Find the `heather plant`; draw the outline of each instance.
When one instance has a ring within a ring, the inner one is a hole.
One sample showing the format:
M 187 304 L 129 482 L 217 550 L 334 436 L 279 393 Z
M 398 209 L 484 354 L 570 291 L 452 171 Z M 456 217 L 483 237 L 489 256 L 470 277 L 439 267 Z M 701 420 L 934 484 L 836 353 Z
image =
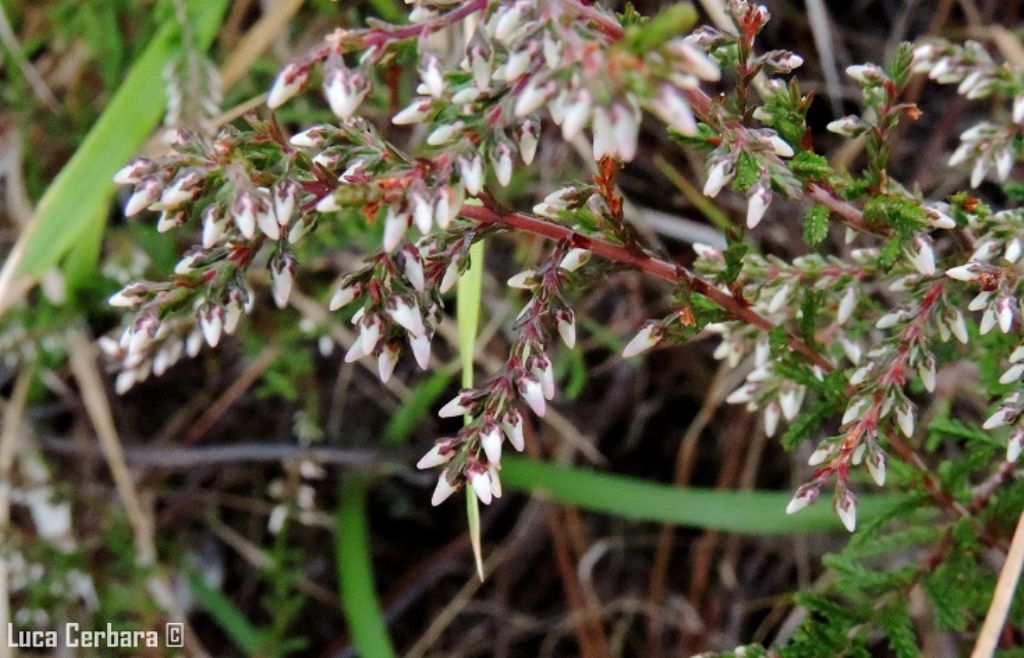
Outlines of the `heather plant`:
M 556 396 L 555 343 L 573 349 L 580 331 L 574 293 L 600 284 L 610 271 L 632 268 L 667 283 L 666 314 L 639 325 L 622 352 L 626 358 L 699 337 L 716 336 L 715 357 L 745 372 L 745 381 L 726 400 L 759 414 L 764 431 L 790 449 L 808 448 L 810 470 L 785 511 L 797 514 L 825 493 L 852 540 L 825 562 L 833 578 L 797 597 L 808 617 L 781 651 L 786 655 L 866 655 L 883 637 L 896 655 L 916 655 L 918 647 L 908 608 L 908 593 L 924 591 L 938 626 L 966 634 L 976 632 L 993 599 L 995 579 L 1024 496 L 1013 466 L 1024 448 L 1024 351 L 1018 268 L 1024 237 L 1019 185 L 1012 180 L 1024 117 L 1024 75 L 1014 66 L 997 62 L 981 44 L 932 41 L 900 47 L 890 61 L 850 66 L 845 72 L 860 91 L 860 112 L 830 122 L 828 131 L 865 146 L 862 166 L 846 172 L 823 156 L 805 121 L 811 98 L 797 82 L 803 57 L 794 52 L 758 49 L 758 37 L 770 17 L 767 8 L 741 0 L 730 1 L 728 28 L 697 27 L 693 8 L 674 4 L 647 18 L 630 9 L 618 15 L 583 0 L 413 2 L 407 26 L 373 23 L 363 30 L 339 30 L 279 72 L 262 111 L 214 132 L 177 128 L 168 133 L 169 155 L 130 161 L 115 180 L 131 187 L 124 214 L 156 211 L 158 231 L 183 230 L 199 236 L 164 281 L 132 281 L 109 301 L 132 312 L 121 333 L 101 340 L 121 392 L 232 334 L 252 311 L 265 283 L 281 309 L 307 284 L 302 264 L 332 248 L 346 225 L 365 223 L 378 238 L 357 267 L 341 272 L 322 302 L 351 323 L 356 336 L 344 360 L 373 359 L 384 382 L 406 361 L 432 369 L 432 340 L 451 307 L 452 291 L 473 263 L 473 245 L 522 234 L 545 238 L 547 249 L 506 282 L 525 297 L 505 364 L 439 408 L 440 417 L 465 417 L 462 429 L 438 439 L 416 466 L 438 470 L 434 506 L 463 489 L 485 506 L 502 495 L 501 462 L 505 444 L 523 451 L 529 414 L 543 416 Z M 723 247 L 694 243 L 692 264 L 660 254 L 629 219 L 616 176 L 638 156 L 641 127 L 667 132 L 681 150 L 699 155 L 704 165 L 703 195 L 745 198 L 745 221 L 724 234 Z M 890 176 L 890 140 L 923 116 L 906 91 L 917 75 L 954 88 L 935 90 L 990 102 L 989 117 L 965 130 L 941 167 L 958 189 L 928 199 L 915 181 Z M 546 151 L 564 143 L 575 147 L 593 175 L 560 180 L 526 211 L 523 191 L 509 188 L 517 170 L 538 166 Z M 807 253 L 788 260 L 760 247 L 759 226 L 801 221 Z M 310 125 L 288 107 L 304 94 L 322 93 L 335 118 Z M 902 494 L 883 511 L 858 524 L 858 495 L 874 486 Z M 402 67 L 415 68 L 411 101 L 400 88 Z M 1019 599 L 1001 609 L 1021 621 Z

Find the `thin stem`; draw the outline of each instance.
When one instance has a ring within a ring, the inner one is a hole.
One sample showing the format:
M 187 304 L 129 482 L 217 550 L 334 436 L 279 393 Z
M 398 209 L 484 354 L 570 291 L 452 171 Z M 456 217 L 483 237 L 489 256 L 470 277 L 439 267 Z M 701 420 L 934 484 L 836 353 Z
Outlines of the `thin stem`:
M 676 285 L 686 284 L 694 291 L 707 297 L 723 308 L 736 319 L 767 332 L 776 327 L 772 322 L 729 294 L 682 266 L 659 259 L 641 251 L 634 251 L 601 239 L 581 234 L 570 228 L 545 220 L 515 212 L 499 212 L 489 207 L 465 205 L 460 212 L 462 216 L 484 224 L 500 226 L 540 236 L 557 241 L 566 241 L 574 247 L 585 249 L 596 255 L 662 279 Z M 823 356 L 803 340 L 791 335 L 788 340 L 790 347 L 813 363 L 828 371 L 833 367 Z

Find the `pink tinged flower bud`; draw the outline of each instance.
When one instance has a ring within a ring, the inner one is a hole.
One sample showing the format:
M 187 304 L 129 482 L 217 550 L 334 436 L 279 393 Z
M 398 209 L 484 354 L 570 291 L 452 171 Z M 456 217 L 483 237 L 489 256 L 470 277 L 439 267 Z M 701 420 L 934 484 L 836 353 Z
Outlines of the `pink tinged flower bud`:
M 383 245 L 386 252 L 391 253 L 397 248 L 404 236 L 409 224 L 409 220 L 406 214 L 397 212 L 392 208 L 388 208 L 384 224 L 384 230 Z
M 973 263 L 968 263 L 963 265 L 952 268 L 946 270 L 946 275 L 951 278 L 962 281 L 968 282 L 977 280 L 981 274 L 976 271 Z
M 748 200 L 746 223 L 749 229 L 755 228 L 761 221 L 772 199 L 772 192 L 762 183 L 758 183 L 752 190 Z
M 1024 345 L 1019 345 L 1011 354 L 1008 360 L 1012 363 L 1016 363 L 1024 361 Z
M 886 478 L 887 462 L 887 455 L 880 449 L 876 448 L 869 454 L 866 465 L 872 478 L 879 487 L 884 486 Z
M 464 394 L 461 393 L 444 405 L 438 412 L 439 418 L 448 418 L 462 416 L 470 412 L 472 408 L 470 401 Z
M 852 138 L 861 134 L 866 128 L 864 122 L 857 116 L 851 115 L 834 120 L 826 125 L 826 129 L 830 132 L 846 137 Z
M 298 187 L 294 182 L 289 180 L 275 186 L 273 190 L 274 211 L 279 225 L 283 227 L 287 226 L 290 222 L 300 195 L 300 191 Z
M 841 426 L 844 426 L 860 418 L 864 410 L 868 403 L 866 399 L 860 398 L 849 405 L 845 411 L 841 421 Z
M 1019 380 L 1024 372 L 1024 364 L 1020 363 L 1016 363 L 1003 373 L 999 380 L 1000 384 L 1008 384 Z
M 1024 448 L 1024 429 L 1018 428 L 1011 436 L 1008 442 L 1007 446 L 1006 461 L 1011 462 L 1016 462 Z
M 772 135 L 769 139 L 769 144 L 774 154 L 780 157 L 786 158 L 794 156 L 794 151 L 791 146 L 777 135 Z
M 612 115 L 615 144 L 615 150 L 622 161 L 629 162 L 635 157 L 638 146 L 638 139 L 640 124 L 640 116 L 630 108 L 620 104 L 612 107 Z
M 573 140 L 582 130 L 591 115 L 593 104 L 591 95 L 587 89 L 582 88 L 569 97 L 566 103 L 561 123 L 562 138 L 567 141 Z
M 464 199 L 463 191 L 461 186 L 447 186 L 441 190 L 435 203 L 434 210 L 434 222 L 443 230 L 447 230 L 451 223 L 457 218 L 462 206 Z
M 456 487 L 452 486 L 449 482 L 447 468 L 440 475 L 431 499 L 432 506 L 438 506 L 448 498 L 456 491 Z
M 837 322 L 841 325 L 845 324 L 851 316 L 856 306 L 857 298 L 857 293 L 856 286 L 850 285 L 845 290 L 838 306 L 837 313 Z
M 396 125 L 407 125 L 419 123 L 429 116 L 431 109 L 431 99 L 423 97 L 417 97 L 410 104 L 401 110 L 392 118 L 392 122 Z
M 182 225 L 187 217 L 184 211 L 173 211 L 163 210 L 160 215 L 157 222 L 157 229 L 158 233 L 165 233 Z
M 683 94 L 676 86 L 669 84 L 663 84 L 660 89 L 658 94 L 650 103 L 651 110 L 669 126 L 680 133 L 686 135 L 696 135 L 697 125 L 691 107 Z
M 492 502 L 493 496 L 492 483 L 487 469 L 479 464 L 477 469 L 472 467 L 467 471 L 469 483 L 477 497 L 483 504 L 487 505 Z
M 536 288 L 538 284 L 536 277 L 536 273 L 532 270 L 526 270 L 511 277 L 507 280 L 507 285 L 512 288 L 519 289 L 530 290 Z
M 508 43 L 510 38 L 518 29 L 522 23 L 523 18 L 521 4 L 517 3 L 509 7 L 500 7 L 497 11 L 497 19 L 494 26 L 494 38 L 503 43 Z
M 404 272 L 406 280 L 411 284 L 416 291 L 423 292 L 425 288 L 425 280 L 423 267 L 418 257 L 407 251 L 404 253 Z
M 458 162 L 459 166 L 461 180 L 468 194 L 472 196 L 478 195 L 483 190 L 484 177 L 483 162 L 479 155 L 474 155 L 470 158 L 460 158 Z
M 330 193 L 318 200 L 314 208 L 319 212 L 323 213 L 339 211 L 341 207 L 338 203 L 333 193 Z
M 233 220 L 243 237 L 247 239 L 251 239 L 255 236 L 256 223 L 257 201 L 254 195 L 248 191 L 244 191 L 237 198 L 234 204 L 233 213 Z
M 997 320 L 997 313 L 990 307 L 985 309 L 980 323 L 979 324 L 979 332 L 983 335 L 987 334 L 996 326 Z
M 313 148 L 321 146 L 325 140 L 328 127 L 319 125 L 309 128 L 292 136 L 288 142 L 293 146 L 301 148 Z
M 360 334 L 359 338 L 363 351 L 367 356 L 375 351 L 380 338 L 381 330 L 381 321 L 374 317 L 365 320 L 360 323 Z
M 541 383 L 534 377 L 530 375 L 521 377 L 518 383 L 519 391 L 522 397 L 537 415 L 543 417 L 546 412 L 546 401 Z
M 309 66 L 291 62 L 283 68 L 275 80 L 267 99 L 267 106 L 273 110 L 282 105 L 299 92 L 308 79 Z
M 646 323 L 638 332 L 625 347 L 623 351 L 623 357 L 628 358 L 635 356 L 652 348 L 662 339 L 662 329 L 655 323 Z
M 559 263 L 559 268 L 567 272 L 574 272 L 589 261 L 591 256 L 591 252 L 585 249 L 579 248 L 574 248 L 569 250 Z
M 274 301 L 278 308 L 284 308 L 287 304 L 292 289 L 295 266 L 295 259 L 290 255 L 286 255 L 280 259 L 271 262 L 272 285 L 272 290 Z
M 780 417 L 780 410 L 778 404 L 773 401 L 765 405 L 763 418 L 764 424 L 765 435 L 770 438 L 774 436 L 777 430 Z
M 1007 414 L 1007 410 L 1003 408 L 999 408 L 985 421 L 982 427 L 987 430 L 995 429 L 1004 425 L 1008 424 Z
M 129 199 L 125 207 L 124 213 L 126 217 L 133 216 L 154 203 L 159 199 L 162 187 L 162 182 L 156 177 L 148 176 L 139 181 L 132 195 Z
M 202 245 L 205 249 L 210 249 L 225 235 L 226 229 L 226 219 L 220 216 L 216 206 L 209 206 L 203 214 Z
M 850 533 L 854 532 L 856 525 L 856 502 L 853 494 L 848 491 L 843 491 L 841 495 L 835 500 L 835 510 L 843 524 Z
M 453 262 L 447 266 L 441 280 L 439 287 L 439 291 L 443 294 L 447 293 L 454 287 L 458 280 L 459 274 L 457 264 Z
M 616 148 L 614 127 L 610 116 L 608 110 L 602 107 L 596 107 L 593 111 L 592 125 L 593 137 L 593 154 L 595 160 L 600 160 L 607 156 L 614 156 Z
M 354 301 L 360 295 L 360 286 L 356 284 L 341 287 L 334 292 L 329 302 L 329 311 L 336 311 Z
M 495 148 L 491 155 L 492 165 L 498 183 L 503 187 L 508 185 L 511 180 L 513 167 L 512 151 L 509 145 L 504 142 L 500 142 Z
M 478 45 L 474 45 L 469 50 L 467 55 L 475 86 L 481 91 L 485 91 L 489 89 L 492 72 L 491 62 L 484 49 Z
M 135 184 L 139 182 L 142 177 L 152 171 L 154 167 L 153 163 L 149 160 L 145 158 L 135 158 L 116 173 L 113 178 L 115 184 L 122 185 Z
M 987 173 L 988 168 L 988 164 L 984 158 L 977 158 L 972 169 L 970 180 L 970 186 L 973 188 L 977 188 L 983 181 Z
M 1012 329 L 1015 313 L 1014 314 L 1015 298 L 1007 296 L 999 298 L 996 304 L 996 309 L 998 324 L 1001 332 L 1005 334 Z
M 494 463 L 488 465 L 488 475 L 490 479 L 493 498 L 501 498 L 503 492 L 498 469 Z
M 136 382 L 136 379 L 134 370 L 128 369 L 119 373 L 115 381 L 115 391 L 118 395 L 122 395 L 132 388 Z
M 913 408 L 907 403 L 896 410 L 896 417 L 898 426 L 905 436 L 909 438 L 913 437 L 915 422 L 915 418 Z
M 164 189 L 161 195 L 159 203 L 163 209 L 172 210 L 193 199 L 199 193 L 202 180 L 202 174 L 194 170 L 183 172 L 176 177 L 169 186 Z
M 423 82 L 430 95 L 435 98 L 439 98 L 443 95 L 444 89 L 444 80 L 438 57 L 433 54 L 427 54 L 424 58 L 423 66 L 420 70 L 420 75 Z
M 747 383 L 739 387 L 727 396 L 725 401 L 729 404 L 743 404 L 752 401 L 757 391 L 757 386 L 753 384 Z
M 498 426 L 490 423 L 482 433 L 480 439 L 481 444 L 489 464 L 496 465 L 500 463 L 502 451 L 502 445 L 504 438 Z
M 523 122 L 519 136 L 519 149 L 521 157 L 525 165 L 530 165 L 534 159 L 536 154 L 538 144 L 539 128 L 536 122 L 528 120 Z
M 407 338 L 414 355 L 415 360 L 421 369 L 428 369 L 431 350 L 431 340 L 426 334 L 418 335 L 409 334 Z
M 388 343 L 381 351 L 378 357 L 378 369 L 380 380 L 385 383 L 389 380 L 393 373 L 399 358 L 399 351 L 397 347 Z
M 256 223 L 261 232 L 271 240 L 275 241 L 281 239 L 281 227 L 273 210 L 269 203 L 264 202 L 260 204 L 259 210 L 256 215 Z
M 200 326 L 204 337 L 207 343 L 212 347 L 216 347 L 222 335 L 223 323 L 222 312 L 219 308 L 213 307 L 200 312 Z
M 243 306 L 241 302 L 236 299 L 232 298 L 225 307 L 224 326 L 223 328 L 225 333 L 230 335 L 234 333 L 237 328 L 239 322 L 243 311 Z
M 367 95 L 369 89 L 369 85 L 364 77 L 358 73 L 349 70 L 339 62 L 324 72 L 324 92 L 332 111 L 338 117 L 343 120 L 351 117 Z
M 879 66 L 872 64 L 865 64 L 861 65 L 854 65 L 846 67 L 846 73 L 856 81 L 862 84 L 875 84 L 884 82 L 887 78 L 882 70 Z
M 520 117 L 525 117 L 535 112 L 543 106 L 552 95 L 555 90 L 554 84 L 545 82 L 536 78 L 532 78 L 519 93 L 514 109 L 515 116 Z
M 804 393 L 802 388 L 789 388 L 779 393 L 779 403 L 784 418 L 788 421 L 792 421 L 798 414 L 803 401 Z
M 521 414 L 517 411 L 513 411 L 502 420 L 502 426 L 506 436 L 513 447 L 517 452 L 522 452 L 525 444 L 524 427 L 524 422 Z
M 835 445 L 825 445 L 817 448 L 810 456 L 807 462 L 809 466 L 817 466 L 823 463 L 832 457 L 835 452 Z
M 1011 173 L 1014 162 L 1014 153 L 1012 148 L 1008 147 L 999 151 L 996 155 L 996 170 L 997 176 L 1000 181 L 1005 181 Z
M 908 254 L 909 259 L 917 271 L 925 276 L 932 276 L 935 272 L 935 262 L 934 251 L 930 239 L 923 235 L 919 235 L 914 238 L 912 247 Z
M 443 440 L 436 443 L 416 464 L 416 468 L 420 470 L 427 470 L 448 463 L 456 452 L 450 446 L 448 440 Z
M 710 168 L 707 180 L 703 189 L 704 195 L 714 198 L 721 190 L 733 177 L 734 173 L 731 161 L 724 159 L 719 160 Z
M 534 365 L 532 372 L 540 381 L 544 397 L 548 400 L 553 399 L 555 392 L 555 384 L 553 367 L 549 359 L 543 357 Z
M 419 307 L 414 300 L 411 304 L 400 298 L 395 301 L 393 306 L 388 309 L 388 314 L 394 321 L 411 334 L 416 335 L 421 335 L 425 333 L 425 329 Z
M 191 332 L 187 338 L 185 344 L 185 350 L 188 357 L 195 358 L 198 354 L 201 348 L 204 336 L 202 332 L 198 329 Z
M 807 507 L 816 501 L 820 493 L 820 486 L 814 483 L 809 483 L 798 488 L 785 510 L 787 514 L 793 514 Z
M 720 71 L 716 63 L 697 47 L 685 40 L 678 40 L 671 45 L 675 54 L 684 60 L 686 70 L 704 80 L 713 82 L 720 79 Z
M 461 137 L 466 125 L 461 121 L 455 121 L 447 124 L 442 124 L 437 127 L 428 135 L 427 140 L 428 145 L 435 146 L 441 146 L 452 142 Z
M 363 343 L 360 337 L 357 337 L 347 351 L 344 358 L 345 363 L 352 363 L 357 361 L 368 354 L 367 353 L 364 348 Z
M 572 310 L 566 310 L 559 313 L 557 320 L 557 330 L 565 345 L 570 349 L 574 348 L 576 341 L 576 329 L 575 316 Z
M 505 80 L 510 83 L 515 81 L 523 75 L 529 68 L 530 64 L 535 48 L 532 41 L 528 46 L 524 47 L 509 55 L 505 67 Z
M 108 300 L 108 304 L 113 307 L 130 308 L 137 306 L 145 299 L 145 285 L 134 283 L 127 286 L 113 295 Z

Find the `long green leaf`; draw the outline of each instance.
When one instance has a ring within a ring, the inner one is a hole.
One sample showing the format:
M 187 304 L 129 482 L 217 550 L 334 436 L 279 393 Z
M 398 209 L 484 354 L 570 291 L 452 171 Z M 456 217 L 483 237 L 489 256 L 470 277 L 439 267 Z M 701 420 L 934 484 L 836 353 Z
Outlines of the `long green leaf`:
M 20 271 L 36 277 L 57 263 L 83 235 L 96 235 L 96 226 L 104 223 L 114 189 L 112 176 L 136 154 L 162 118 L 167 103 L 162 70 L 174 52 L 179 26 L 171 22 L 161 28 L 130 71 L 107 107 L 88 134 L 80 147 L 51 184 L 40 201 L 28 236 Z M 227 0 L 188 0 L 187 5 L 199 47 L 208 48 L 216 34 L 228 4 Z
M 457 308 L 458 342 L 462 371 L 462 386 L 466 388 L 473 386 L 473 375 L 475 344 L 479 323 L 482 294 L 484 246 L 482 242 L 477 242 L 470 247 L 470 266 L 459 279 L 457 291 Z M 471 485 L 467 483 L 465 488 L 468 528 L 479 578 L 484 581 L 484 574 L 482 554 L 479 503 Z M 469 422 L 468 416 L 464 419 Z
M 193 574 L 190 579 L 191 590 L 199 606 L 206 611 L 235 644 L 247 655 L 252 656 L 258 655 L 262 648 L 262 632 L 250 622 L 234 603 L 221 592 L 207 584 L 200 576 Z
M 343 477 L 335 528 L 336 558 L 343 611 L 348 622 L 355 646 L 360 656 L 367 658 L 387 658 L 395 655 L 387 630 L 375 589 L 368 528 L 366 497 L 368 482 L 365 474 L 353 473 Z
M 581 468 L 553 465 L 510 455 L 503 458 L 502 482 L 505 487 L 544 496 L 589 510 L 638 520 L 761 535 L 802 533 L 842 528 L 827 499 L 794 515 L 787 515 L 784 510 L 792 494 L 782 492 L 746 491 L 724 491 L 709 489 L 675 487 Z M 896 499 L 898 495 L 867 495 L 858 497 L 858 517 L 865 521 Z

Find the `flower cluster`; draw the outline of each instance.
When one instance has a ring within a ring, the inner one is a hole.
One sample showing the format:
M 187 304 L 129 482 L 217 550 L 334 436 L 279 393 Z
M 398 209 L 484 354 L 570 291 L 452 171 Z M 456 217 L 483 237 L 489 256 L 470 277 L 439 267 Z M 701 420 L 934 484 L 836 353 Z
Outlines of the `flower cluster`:
M 463 429 L 436 442 L 417 466 L 442 468 L 432 501 L 437 505 L 468 482 L 484 504 L 501 495 L 500 465 L 504 441 L 522 451 L 526 409 L 543 416 L 556 391 L 550 351 L 555 333 L 571 349 L 576 343 L 576 318 L 565 289 L 594 281 L 587 262 L 593 255 L 658 277 L 673 285 L 673 309 L 663 318 L 647 321 L 624 347 L 625 357 L 700 334 L 719 337 L 715 357 L 750 370 L 727 401 L 760 411 L 769 436 L 786 426 L 782 441 L 789 448 L 813 437 L 812 474 L 788 507 L 792 513 L 814 502 L 827 482 L 836 480 L 835 511 L 851 531 L 857 522 L 850 472 L 862 464 L 876 484 L 884 484 L 890 449 L 917 432 L 919 401 L 935 389 L 943 361 L 957 344 L 970 346 L 975 312 L 980 334 L 1019 331 L 1018 263 L 1024 238 L 1024 215 L 1017 209 L 994 212 L 969 194 L 934 200 L 894 180 L 888 171 L 891 136 L 899 123 L 921 117 L 918 107 L 900 98 L 915 70 L 974 98 L 996 95 L 1015 98 L 1011 122 L 981 124 L 965 132 L 950 164 L 973 160 L 972 185 L 994 172 L 1003 181 L 1014 166 L 1021 72 L 998 64 L 977 44 L 904 46 L 887 66 L 860 64 L 846 70 L 862 91 L 863 112 L 831 121 L 827 129 L 844 137 L 866 136 L 867 164 L 862 174 L 841 174 L 816 152 L 805 118 L 810 99 L 789 76 L 803 61 L 788 51 L 756 52 L 755 41 L 769 18 L 766 8 L 741 0 L 729 2 L 733 31 L 704 27 L 686 36 L 693 14 L 675 6 L 645 22 L 576 0 L 416 2 L 409 25 L 337 31 L 311 52 L 283 67 L 268 97 L 274 111 L 318 79 L 334 120 L 287 134 L 273 117 L 209 135 L 178 131 L 169 157 L 131 162 L 116 177 L 133 188 L 124 212 L 157 211 L 159 231 L 192 224 L 201 237 L 165 282 L 133 281 L 109 300 L 136 313 L 119 336 L 103 339 L 104 349 L 117 363 L 120 392 L 234 331 L 259 298 L 250 281 L 268 279 L 276 306 L 288 306 L 307 242 L 321 225 L 365 221 L 379 231 L 381 244 L 332 288 L 329 309 L 348 312 L 356 333 L 345 360 L 374 359 L 382 381 L 392 376 L 406 346 L 421 369 L 430 365 L 432 339 L 473 244 L 499 231 L 529 232 L 556 242 L 542 262 L 509 279 L 509 287 L 529 291 L 503 368 L 480 385 L 463 390 L 439 411 L 442 417 L 465 416 Z M 759 228 L 778 194 L 805 206 L 805 241 L 814 248 L 827 239 L 833 219 L 845 229 L 845 247 L 832 256 L 814 252 L 791 259 L 761 254 L 735 234 L 723 250 L 697 244 L 693 269 L 655 257 L 626 221 L 615 177 L 619 166 L 640 156 L 640 127 L 645 114 L 660 123 L 677 142 L 704 154 L 704 194 L 713 198 L 730 188 L 746 200 L 745 227 Z M 553 139 L 571 142 L 598 165 L 593 180 L 564 180 L 538 195 L 532 215 L 508 210 L 493 197 Z M 416 38 L 415 97 L 380 124 L 365 118 L 381 105 L 378 70 L 395 59 L 394 43 Z M 985 427 L 1018 424 L 1007 451 L 1013 460 L 1024 446 L 1024 396 L 1016 390 L 1006 396 Z M 1002 381 L 1008 385 L 1024 378 L 1024 349 L 1015 349 Z M 700 87 L 721 82 L 723 90 L 708 95 Z

